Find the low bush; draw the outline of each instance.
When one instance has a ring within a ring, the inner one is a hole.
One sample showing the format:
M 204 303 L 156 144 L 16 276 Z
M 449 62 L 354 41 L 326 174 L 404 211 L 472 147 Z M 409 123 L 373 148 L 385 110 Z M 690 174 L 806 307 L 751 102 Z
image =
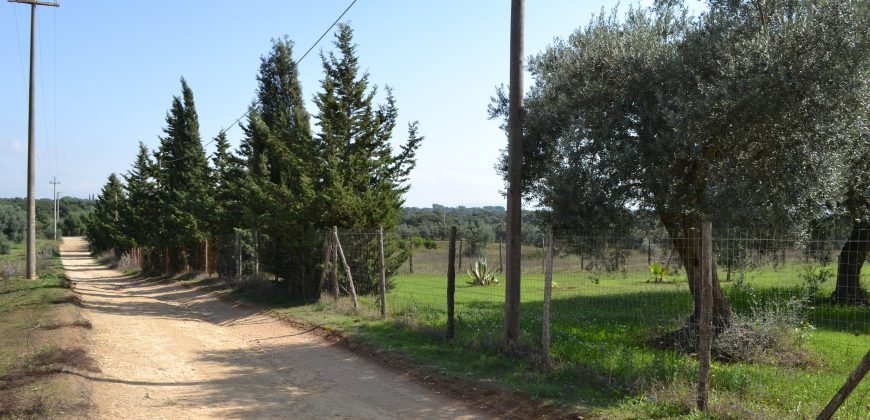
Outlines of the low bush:
M 763 304 L 754 304 L 748 313 L 734 314 L 730 325 L 715 338 L 713 345 L 713 351 L 719 359 L 735 362 L 739 361 L 792 366 L 799 366 L 811 364 L 810 354 L 804 349 L 804 344 L 813 328 L 805 319 L 806 303 L 802 299 L 790 298 L 789 299 L 768 301 Z

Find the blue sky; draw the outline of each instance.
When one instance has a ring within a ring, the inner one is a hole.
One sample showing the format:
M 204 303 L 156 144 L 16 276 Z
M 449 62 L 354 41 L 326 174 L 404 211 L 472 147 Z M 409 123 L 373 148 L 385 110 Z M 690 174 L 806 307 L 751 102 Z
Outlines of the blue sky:
M 243 114 L 254 95 L 259 57 L 270 49 L 270 39 L 286 35 L 296 43 L 295 56 L 300 56 L 348 5 L 351 0 L 309 1 L 94 1 L 66 0 L 57 8 L 39 8 L 37 87 L 37 197 L 51 197 L 50 179 L 57 175 L 63 195 L 85 197 L 98 192 L 109 174 L 126 172 L 134 157 L 140 140 L 153 149 L 157 146 L 171 98 L 180 92 L 179 77 L 184 76 L 194 91 L 203 141 L 209 140 Z M 369 70 L 371 83 L 393 86 L 401 119 L 394 139 L 404 140 L 407 121 L 419 120 L 424 140 L 405 205 L 502 205 L 501 182 L 493 167 L 506 140 L 496 121 L 487 120 L 486 108 L 497 86 L 508 81 L 510 1 L 455 1 L 359 0 L 343 19 L 353 27 L 362 69 Z M 0 18 L 0 198 L 26 195 L 27 87 L 29 6 L 2 2 Z M 526 5 L 526 56 L 542 50 L 557 37 L 566 37 L 603 8 L 610 10 L 617 2 L 606 0 L 529 0 Z M 318 89 L 322 66 L 317 51 L 332 49 L 330 33 L 300 65 L 300 77 L 310 113 L 317 114 L 311 99 Z M 233 145 L 238 145 L 242 132 L 235 126 L 227 132 Z

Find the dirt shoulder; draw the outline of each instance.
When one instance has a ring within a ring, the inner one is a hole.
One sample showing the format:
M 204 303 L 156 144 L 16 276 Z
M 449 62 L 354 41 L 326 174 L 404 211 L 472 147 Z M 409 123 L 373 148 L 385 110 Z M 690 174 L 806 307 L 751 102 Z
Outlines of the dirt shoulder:
M 462 403 L 421 386 L 408 378 L 357 356 L 315 335 L 308 334 L 276 318 L 225 303 L 205 291 L 129 277 L 96 264 L 88 255 L 84 240 L 67 237 L 61 251 L 63 260 L 74 289 L 81 298 L 84 316 L 93 324 L 88 351 L 95 357 L 100 373 L 82 372 L 76 375 L 91 381 L 93 409 L 89 416 L 101 418 L 261 418 L 265 417 L 318 418 L 333 417 L 366 418 L 479 418 L 484 416 Z
M 37 280 L 27 280 L 19 278 L 0 280 L 0 418 L 22 418 L 83 417 L 88 410 L 90 395 L 90 383 L 86 379 L 65 372 L 92 372 L 96 370 L 94 362 L 85 351 L 90 324 L 83 317 L 77 300 L 59 273 L 52 275 L 49 269 Z

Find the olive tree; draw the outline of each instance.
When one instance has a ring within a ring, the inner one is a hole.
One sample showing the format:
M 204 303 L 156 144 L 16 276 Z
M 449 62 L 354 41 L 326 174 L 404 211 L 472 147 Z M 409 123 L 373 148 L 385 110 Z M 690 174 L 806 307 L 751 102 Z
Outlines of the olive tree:
M 681 1 L 659 1 L 649 9 L 631 8 L 624 16 L 602 13 L 566 40 L 558 40 L 529 61 L 534 83 L 526 95 L 523 173 L 525 193 L 550 213 L 555 228 L 572 229 L 577 218 L 604 222 L 623 219 L 628 209 L 651 209 L 667 231 L 687 273 L 689 287 L 696 304 L 690 325 L 699 318 L 700 278 L 700 222 L 711 219 L 718 226 L 774 226 L 781 229 L 799 225 L 841 193 L 843 165 L 850 143 L 837 133 L 845 118 L 842 111 L 853 106 L 857 70 L 868 64 L 867 18 L 852 1 L 711 1 L 707 10 L 697 18 L 689 15 Z M 717 331 L 729 323 L 730 310 L 714 268 L 714 321 Z M 501 92 L 491 107 L 491 115 L 505 117 L 507 101 Z

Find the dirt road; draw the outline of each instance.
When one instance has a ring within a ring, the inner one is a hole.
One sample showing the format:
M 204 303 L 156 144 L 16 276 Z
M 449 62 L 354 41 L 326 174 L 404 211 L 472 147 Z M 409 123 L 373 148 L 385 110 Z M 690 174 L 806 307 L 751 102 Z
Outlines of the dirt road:
M 160 284 L 128 277 L 99 265 L 88 255 L 85 242 L 79 238 L 65 238 L 61 248 L 63 264 L 83 301 L 84 316 L 94 324 L 89 352 L 97 361 L 102 373 L 82 375 L 91 379 L 93 386 L 94 417 L 103 418 L 351 418 L 476 418 L 481 416 L 462 405 L 405 378 L 268 316 L 233 307 L 204 292 L 170 284 Z

